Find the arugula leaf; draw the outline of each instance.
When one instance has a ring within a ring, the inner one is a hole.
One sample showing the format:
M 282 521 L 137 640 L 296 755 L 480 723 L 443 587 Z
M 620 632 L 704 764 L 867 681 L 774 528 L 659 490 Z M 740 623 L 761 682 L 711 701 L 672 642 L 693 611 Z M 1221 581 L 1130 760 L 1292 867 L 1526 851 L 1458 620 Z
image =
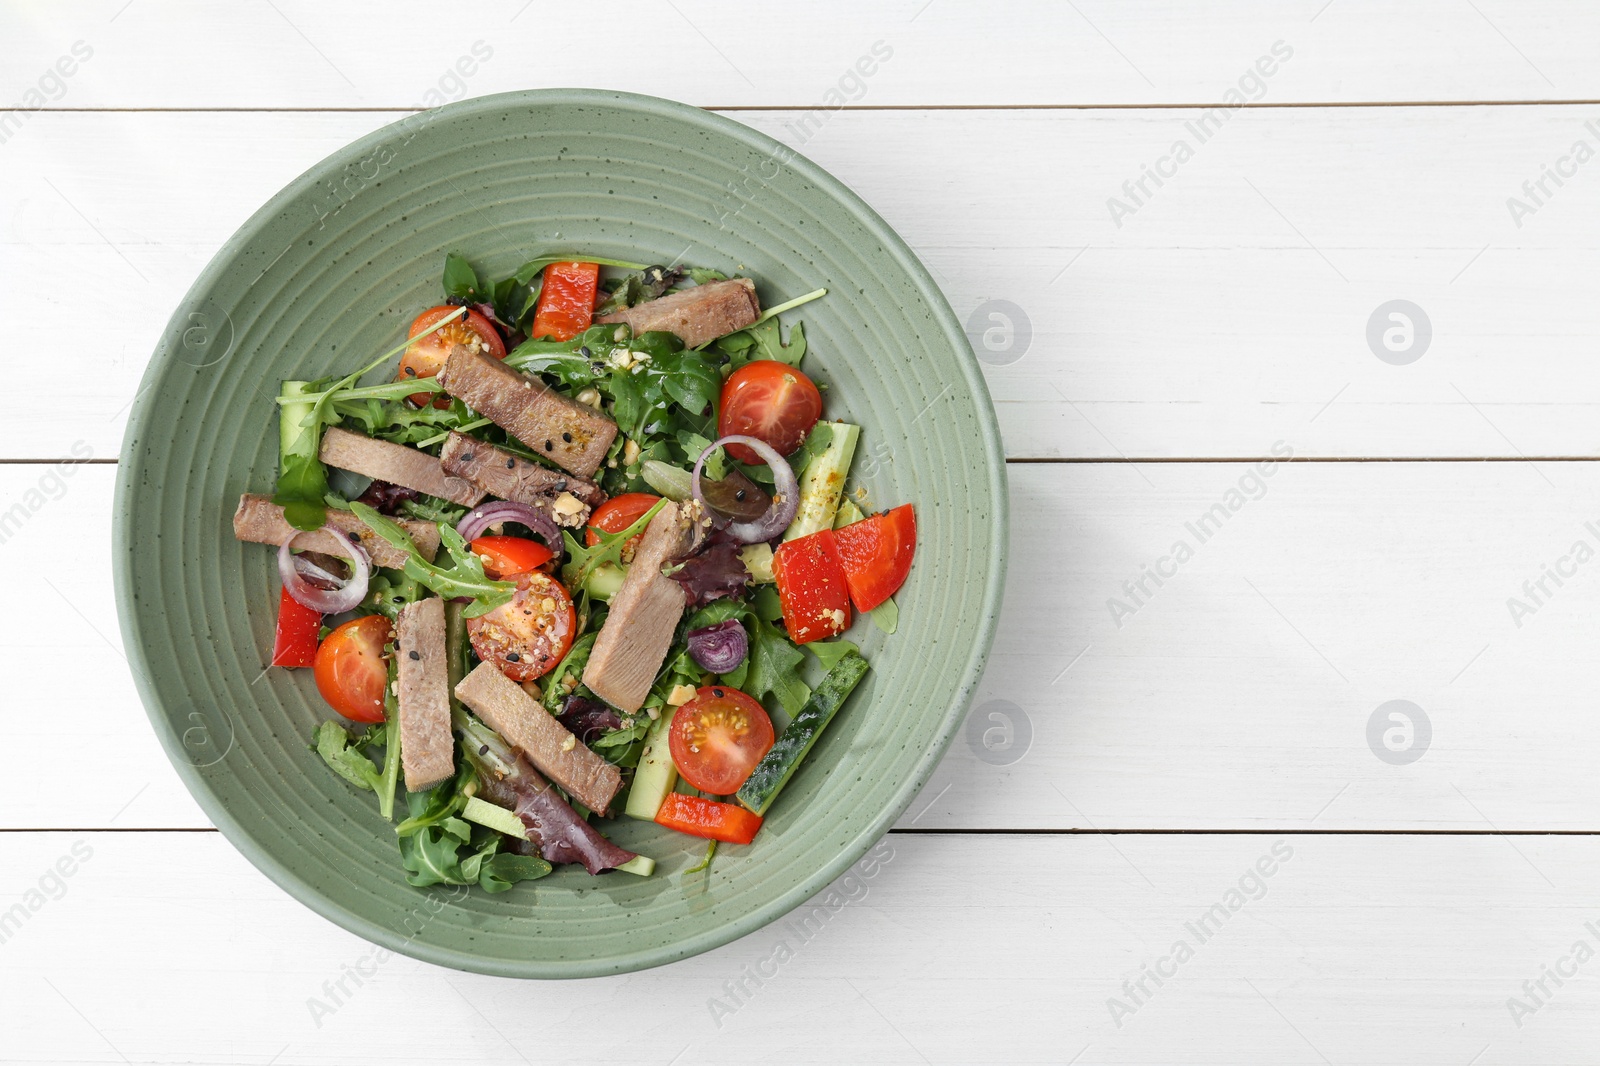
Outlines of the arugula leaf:
M 568 695 L 577 691 L 576 687 L 569 692 L 562 683 L 567 676 L 580 678 L 588 660 L 598 631 L 590 631 L 577 639 L 557 666 L 544 681 L 544 706 L 553 714 L 557 714 Z
M 408 796 L 409 816 L 396 827 L 397 835 L 404 837 L 454 818 L 466 804 L 468 789 L 475 789 L 478 779 L 476 771 L 469 762 L 463 761 L 461 769 L 455 777 L 419 794 L 427 799 L 419 812 Z
M 722 337 L 713 342 L 716 349 L 729 357 L 731 366 L 734 370 L 750 361 L 773 360 L 793 366 L 799 365 L 807 349 L 803 323 L 797 323 L 790 329 L 788 344 L 784 343 L 779 321 L 776 317 L 766 318 L 747 328 Z
M 353 742 L 349 733 L 337 722 L 330 720 L 321 723 L 313 732 L 313 747 L 331 769 L 348 782 L 363 790 L 376 791 L 381 783 L 381 774 L 369 758 L 361 752 L 359 742 Z
M 670 501 L 660 499 L 634 523 L 621 532 L 610 534 L 595 528 L 598 543 L 591 548 L 578 540 L 569 529 L 563 529 L 563 538 L 568 558 L 562 569 L 562 581 L 569 588 L 582 588 L 595 569 L 606 563 L 621 565 L 620 558 L 623 547 L 634 536 L 641 534 L 658 512 Z
M 446 257 L 442 280 L 442 286 L 447 296 L 468 303 L 486 302 L 492 300 L 495 291 L 483 283 L 474 269 L 464 257 L 451 251 Z
M 727 275 L 715 269 L 696 267 L 687 267 L 684 272 L 698 285 L 707 284 L 716 281 L 727 280 Z
M 608 287 L 612 295 L 594 312 L 598 316 L 629 308 L 661 296 L 684 276 L 684 269 L 652 266 L 643 271 L 631 273 Z
M 361 605 L 363 610 L 379 613 L 395 622 L 402 607 L 426 597 L 427 590 L 418 582 L 403 571 L 386 568 L 377 568 L 369 584 L 369 590 Z
M 816 656 L 825 672 L 833 669 L 842 658 L 851 653 L 859 654 L 859 647 L 851 642 L 843 639 L 829 641 L 814 641 L 802 646 Z
M 781 601 L 774 585 L 762 585 L 751 597 L 751 606 L 756 615 L 769 622 L 774 622 L 782 617 L 782 610 Z
M 482 864 L 478 877 L 478 885 L 491 894 L 507 891 L 517 882 L 542 878 L 553 871 L 552 865 L 541 858 L 509 852 L 499 852 L 486 859 Z
M 804 707 L 810 695 L 810 688 L 800 677 L 799 670 L 805 656 L 780 629 L 758 616 L 754 622 L 745 691 L 759 699 L 770 693 L 775 695 L 787 713 L 793 716 Z
M 451 525 L 439 525 L 441 543 L 452 559 L 453 568 L 447 569 L 425 560 L 410 537 L 398 523 L 360 502 L 351 504 L 353 513 L 381 537 L 408 556 L 402 572 L 446 599 L 468 597 L 475 601 L 462 612 L 466 618 L 478 617 L 510 601 L 516 589 L 515 583 L 490 579 L 485 576 L 481 559 L 471 552 L 461 535 Z

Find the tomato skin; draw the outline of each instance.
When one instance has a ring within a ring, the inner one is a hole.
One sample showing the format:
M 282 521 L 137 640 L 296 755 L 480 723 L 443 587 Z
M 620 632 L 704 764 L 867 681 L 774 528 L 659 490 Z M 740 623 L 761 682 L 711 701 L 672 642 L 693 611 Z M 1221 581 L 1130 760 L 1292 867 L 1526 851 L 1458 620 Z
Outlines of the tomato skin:
M 627 493 L 609 499 L 592 513 L 586 532 L 586 544 L 592 547 L 600 542 L 595 530 L 613 534 L 626 530 L 636 522 L 660 500 L 659 496 L 646 493 Z M 623 554 L 631 556 L 643 534 L 631 538 L 624 546 Z
M 314 665 L 323 615 L 301 604 L 283 588 L 280 597 L 280 607 L 276 625 L 274 645 L 271 666 L 295 668 L 308 668 Z
M 542 284 L 530 333 L 530 337 L 548 337 L 562 341 L 570 339 L 591 326 L 597 298 L 599 265 L 594 263 L 568 262 L 552 264 L 544 268 Z
M 376 723 L 384 720 L 384 698 L 389 678 L 384 646 L 393 640 L 392 626 L 382 615 L 369 615 L 343 623 L 323 641 L 315 656 L 315 680 L 321 696 L 342 716 L 357 722 Z
M 677 793 L 668 793 L 655 818 L 656 823 L 693 836 L 736 844 L 749 844 L 763 823 L 762 817 L 740 806 Z
M 528 538 L 499 535 L 485 535 L 470 542 L 470 549 L 475 555 L 482 556 L 486 575 L 492 578 L 501 579 L 507 575 L 521 574 L 541 567 L 555 555 L 550 548 L 541 542 Z
M 825 530 L 782 543 L 774 553 L 772 568 L 787 629 L 794 643 L 801 644 L 838 635 L 849 626 L 851 614 L 848 584 L 833 530 Z
M 400 362 L 397 380 L 435 377 L 456 344 L 472 345 L 475 340 L 493 358 L 504 359 L 507 352 L 498 331 L 487 318 L 474 310 L 468 309 L 465 315 L 408 347 Z M 411 324 L 407 336 L 413 338 L 459 308 L 449 305 L 440 305 L 423 312 Z M 440 409 L 448 408 L 450 397 L 418 392 L 407 398 L 418 407 L 431 402 Z
M 480 660 L 493 663 L 510 679 L 517 682 L 532 681 L 553 670 L 570 649 L 576 634 L 577 622 L 575 609 L 570 597 L 558 581 L 542 571 L 535 570 L 504 578 L 516 582 L 517 591 L 509 602 L 479 617 L 467 619 L 466 625 L 473 650 Z
M 870 611 L 888 599 L 904 582 L 912 564 L 916 540 L 916 524 L 912 505 L 908 504 L 832 531 L 852 601 L 860 612 Z
M 822 414 L 821 395 L 814 383 L 800 369 L 772 360 L 758 360 L 746 364 L 733 372 L 722 385 L 719 406 L 719 436 L 744 435 L 756 437 L 787 457 L 798 449 Z M 746 445 L 730 444 L 725 450 L 738 461 L 753 465 L 764 462 Z
M 718 795 L 729 795 L 737 791 L 773 744 L 775 735 L 769 715 L 757 700 L 743 692 L 722 684 L 698 688 L 696 696 L 676 710 L 669 732 L 669 745 L 672 759 L 683 779 L 696 789 Z

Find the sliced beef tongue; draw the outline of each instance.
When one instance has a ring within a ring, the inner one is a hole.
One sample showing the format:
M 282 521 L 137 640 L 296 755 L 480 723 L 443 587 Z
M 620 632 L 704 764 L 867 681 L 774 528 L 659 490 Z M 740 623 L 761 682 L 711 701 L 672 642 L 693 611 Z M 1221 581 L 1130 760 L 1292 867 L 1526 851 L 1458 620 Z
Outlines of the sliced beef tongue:
M 582 678 L 584 684 L 609 703 L 629 714 L 640 709 L 665 657 L 688 600 L 683 588 L 661 570 L 692 552 L 703 538 L 704 526 L 709 523 L 693 503 L 667 504 L 658 512 L 644 532 L 622 585 L 612 600 L 609 612 L 594 644 Z
M 469 481 L 493 496 L 541 508 L 551 514 L 558 525 L 579 529 L 586 524 L 592 508 L 606 501 L 606 494 L 592 482 L 572 474 L 555 471 L 497 447 L 452 430 L 444 444 L 439 458 L 446 474 Z
M 283 509 L 265 495 L 243 494 L 232 522 L 237 540 L 279 546 L 291 535 L 296 535 L 295 548 L 341 557 L 347 553 L 343 540 L 327 529 L 298 533 L 284 517 Z M 386 542 L 350 512 L 330 508 L 327 513 L 327 525 L 354 537 L 366 551 L 375 566 L 401 568 L 407 559 L 406 554 Z M 405 519 L 395 519 L 409 535 L 423 556 L 431 561 L 439 548 L 438 528 L 434 523 Z
M 557 393 L 535 377 L 521 373 L 489 355 L 458 345 L 451 352 L 436 379 L 449 393 L 501 427 L 538 454 L 581 478 L 592 476 L 599 467 L 617 433 L 617 425 L 599 411 Z
M 752 325 L 760 316 L 760 309 L 753 282 L 744 278 L 736 278 L 692 287 L 603 316 L 596 320 L 603 323 L 619 322 L 628 324 L 636 335 L 652 331 L 664 331 L 676 334 L 688 348 L 695 348 L 709 341 Z
M 470 482 L 447 474 L 437 458 L 418 449 L 372 438 L 336 427 L 329 427 L 324 433 L 319 455 L 323 463 L 381 481 L 401 486 L 472 508 L 484 498 L 485 492 Z
M 481 663 L 456 686 L 456 695 L 493 729 L 572 796 L 591 810 L 604 815 L 621 786 L 621 771 L 589 749 L 541 705 L 491 663 Z
M 607 839 L 582 818 L 519 753 L 512 772 L 504 778 L 485 777 L 481 784 L 481 794 L 486 801 L 513 810 L 524 824 L 529 840 L 524 851 L 534 853 L 553 863 L 581 863 L 591 875 L 623 865 L 637 856 Z
M 454 737 L 452 732 L 444 601 L 434 596 L 408 604 L 399 611 L 396 627 L 397 696 L 402 766 L 408 791 L 426 790 L 454 775 Z

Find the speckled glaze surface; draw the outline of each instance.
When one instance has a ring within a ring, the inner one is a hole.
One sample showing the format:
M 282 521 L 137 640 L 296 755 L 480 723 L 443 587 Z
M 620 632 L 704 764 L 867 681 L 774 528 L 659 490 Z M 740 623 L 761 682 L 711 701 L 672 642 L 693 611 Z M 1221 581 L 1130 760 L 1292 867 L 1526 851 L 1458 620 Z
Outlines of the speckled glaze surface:
M 320 914 L 375 943 L 442 965 L 499 975 L 552 978 L 610 974 L 658 965 L 713 948 L 759 928 L 810 898 L 861 856 L 907 807 L 958 731 L 992 639 L 1003 584 L 1007 531 L 1006 471 L 992 407 L 963 330 L 924 267 L 882 219 L 834 178 L 781 144 L 726 118 L 660 99 L 591 90 L 542 90 L 480 98 L 408 118 L 351 144 L 291 183 L 243 226 L 202 273 L 171 321 L 145 376 L 123 443 L 115 509 L 116 588 L 124 642 L 150 719 L 191 792 L 220 829 L 262 872 Z M 459 250 L 497 277 L 537 254 L 572 251 L 647 262 L 693 262 L 753 276 L 767 305 L 825 285 L 829 296 L 785 317 L 806 324 L 806 369 L 827 386 L 826 414 L 864 426 L 854 471 L 874 507 L 914 501 L 920 529 L 916 566 L 899 596 L 900 631 L 888 638 L 860 618 L 852 631 L 873 669 L 783 793 L 754 846 L 722 848 L 708 873 L 684 874 L 704 853 L 701 842 L 623 817 L 601 824 L 608 836 L 659 861 L 653 878 L 567 869 L 499 896 L 406 885 L 393 836 L 372 802 L 327 771 L 307 745 L 312 726 L 329 715 L 307 671 L 265 670 L 277 599 L 273 551 L 233 541 L 229 519 L 241 491 L 270 491 L 276 473 L 275 391 L 280 380 L 347 372 L 396 344 L 417 311 L 438 301 L 443 254 Z

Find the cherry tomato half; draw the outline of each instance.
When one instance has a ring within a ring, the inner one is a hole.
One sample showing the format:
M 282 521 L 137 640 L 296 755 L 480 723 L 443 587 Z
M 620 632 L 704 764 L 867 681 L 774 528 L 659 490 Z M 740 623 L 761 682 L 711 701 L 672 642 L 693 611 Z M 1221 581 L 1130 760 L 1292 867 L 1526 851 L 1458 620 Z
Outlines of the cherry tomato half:
M 505 578 L 516 582 L 517 590 L 509 602 L 483 615 L 466 621 L 469 637 L 474 651 L 480 660 L 493 663 L 511 680 L 519 682 L 535 680 L 556 667 L 573 644 L 577 623 L 573 603 L 561 584 L 544 572 L 536 570 Z
M 773 360 L 759 360 L 747 364 L 732 373 L 724 383 L 720 396 L 719 436 L 736 434 L 756 437 L 786 456 L 797 450 L 822 414 L 822 400 L 816 385 L 797 368 Z M 725 449 L 736 459 L 749 465 L 763 462 L 748 446 L 732 444 Z
M 676 710 L 669 733 L 670 754 L 680 774 L 692 787 L 718 796 L 735 793 L 774 743 L 774 729 L 767 713 L 758 701 L 741 691 L 722 685 L 700 687 L 695 697 Z
M 400 362 L 397 380 L 434 377 L 442 367 L 451 350 L 458 344 L 480 348 L 499 360 L 506 356 L 505 346 L 497 330 L 488 319 L 476 311 L 468 309 L 463 316 L 408 347 Z M 441 305 L 425 311 L 412 322 L 407 336 L 414 337 L 459 308 L 448 305 Z M 450 397 L 419 392 L 407 398 L 419 407 L 431 401 L 441 409 L 449 407 Z
M 388 669 L 384 647 L 394 638 L 389 620 L 380 615 L 369 615 L 343 623 L 322 642 L 315 655 L 314 674 L 317 687 L 324 699 L 342 716 L 358 722 L 374 723 L 384 721 L 384 696 L 388 681 Z
M 553 556 L 552 550 L 542 542 L 527 538 L 501 535 L 486 535 L 473 540 L 470 545 L 470 550 L 482 559 L 487 576 L 497 579 L 534 570 L 548 562 Z
M 593 512 L 586 531 L 586 544 L 593 547 L 600 542 L 595 530 L 613 534 L 622 532 L 634 524 L 660 500 L 659 496 L 646 493 L 627 493 L 609 499 Z M 630 558 L 643 534 L 641 533 L 628 541 L 624 546 L 622 554 Z

